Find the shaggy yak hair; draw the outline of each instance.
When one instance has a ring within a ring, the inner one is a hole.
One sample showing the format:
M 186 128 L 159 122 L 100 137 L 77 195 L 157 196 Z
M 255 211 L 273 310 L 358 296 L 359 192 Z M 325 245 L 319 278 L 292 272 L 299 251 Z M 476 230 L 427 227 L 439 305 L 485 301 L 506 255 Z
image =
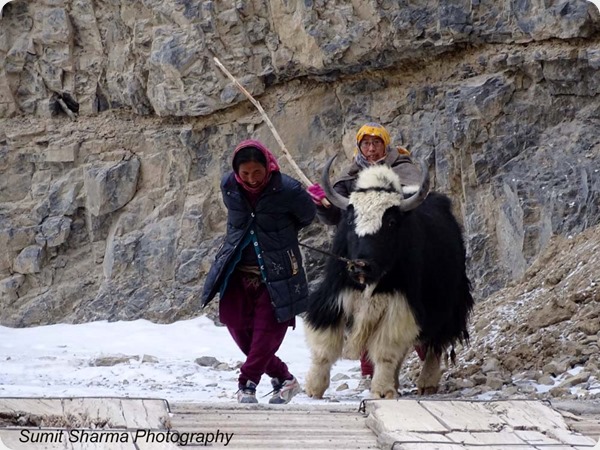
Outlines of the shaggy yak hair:
M 345 210 L 332 245 L 332 253 L 340 258 L 330 258 L 326 264 L 324 278 L 310 297 L 310 303 L 305 319 L 307 341 L 311 350 L 312 361 L 304 389 L 310 397 L 321 398 L 329 385 L 331 367 L 341 356 L 355 360 L 366 350 L 375 368 L 370 394 L 376 398 L 395 398 L 398 394 L 398 377 L 402 362 L 413 347 L 418 346 L 422 351 L 423 367 L 417 382 L 418 394 L 436 393 L 442 373 L 440 367 L 441 356 L 449 349 L 454 360 L 454 343 L 468 341 L 467 321 L 474 304 L 465 265 L 465 250 L 460 226 L 452 213 L 449 197 L 429 191 L 428 167 L 423 166 L 423 180 L 420 186 L 413 187 L 411 197 L 403 189 L 398 175 L 388 166 L 378 166 L 362 170 L 349 200 L 331 189 L 328 173 L 333 157 L 324 169 L 323 184 L 328 197 L 333 204 Z

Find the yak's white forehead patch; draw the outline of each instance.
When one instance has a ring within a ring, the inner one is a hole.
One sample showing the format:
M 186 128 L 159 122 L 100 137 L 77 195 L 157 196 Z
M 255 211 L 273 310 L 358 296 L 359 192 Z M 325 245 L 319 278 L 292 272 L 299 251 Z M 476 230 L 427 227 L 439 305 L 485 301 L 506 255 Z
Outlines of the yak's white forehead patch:
M 402 192 L 400 178 L 390 167 L 383 165 L 370 167 L 360 172 L 357 180 L 355 190 L 365 190 L 374 188 L 385 189 L 392 189 L 398 192 Z
M 360 173 L 356 185 L 357 191 L 352 192 L 349 198 L 349 203 L 353 206 L 355 214 L 355 232 L 360 237 L 367 235 L 376 233 L 381 227 L 384 213 L 388 208 L 398 206 L 403 198 L 400 180 L 397 174 L 390 168 L 386 166 L 376 166 L 364 170 Z M 383 191 L 380 189 L 391 189 L 392 192 Z
M 350 194 L 349 203 L 354 207 L 354 221 L 356 234 L 360 237 L 375 233 L 380 230 L 384 213 L 388 208 L 400 205 L 401 196 L 397 193 L 377 191 L 368 191 L 366 192 L 354 192 Z

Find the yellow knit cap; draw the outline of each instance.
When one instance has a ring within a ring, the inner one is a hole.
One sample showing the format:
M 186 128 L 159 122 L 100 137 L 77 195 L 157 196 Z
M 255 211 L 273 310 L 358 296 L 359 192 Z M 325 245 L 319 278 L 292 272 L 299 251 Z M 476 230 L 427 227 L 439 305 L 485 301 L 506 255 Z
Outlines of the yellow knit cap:
M 391 144 L 391 138 L 387 130 L 381 125 L 377 123 L 367 123 L 360 128 L 356 136 L 356 140 L 357 148 L 360 144 L 360 143 L 364 136 L 373 136 L 378 137 L 382 139 L 385 145 L 386 149 Z

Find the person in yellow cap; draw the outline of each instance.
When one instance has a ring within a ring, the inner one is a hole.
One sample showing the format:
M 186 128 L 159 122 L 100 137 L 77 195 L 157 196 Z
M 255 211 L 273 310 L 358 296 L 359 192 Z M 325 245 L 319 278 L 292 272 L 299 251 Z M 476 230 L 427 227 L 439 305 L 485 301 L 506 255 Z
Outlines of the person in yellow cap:
M 334 183 L 333 189 L 347 198 L 353 190 L 360 171 L 373 165 L 382 164 L 388 165 L 398 174 L 403 185 L 404 194 L 409 195 L 417 191 L 421 181 L 421 172 L 414 164 L 409 152 L 401 147 L 392 150 L 390 134 L 380 123 L 367 123 L 358 130 L 356 137 L 356 147 L 352 163 L 341 178 Z M 341 219 L 342 211 L 334 205 L 325 208 L 321 202 L 326 195 L 319 183 L 308 187 L 307 190 L 317 207 L 317 216 L 322 223 L 329 225 L 337 225 Z M 357 388 L 358 391 L 370 390 L 370 384 L 374 371 L 374 367 L 365 350 L 360 357 L 361 379 Z M 424 353 L 420 345 L 416 345 L 415 348 L 420 358 L 424 360 Z
M 349 197 L 354 188 L 355 183 L 361 170 L 370 166 L 380 164 L 385 164 L 391 167 L 399 176 L 406 194 L 414 193 L 418 189 L 421 179 L 420 169 L 414 164 L 409 152 L 402 148 L 391 148 L 391 138 L 389 132 L 379 123 L 370 122 L 362 126 L 358 131 L 356 137 L 356 146 L 352 164 L 334 184 L 332 188 L 345 197 Z M 322 206 L 321 202 L 326 196 L 322 188 L 318 183 L 308 187 L 307 190 L 317 207 L 317 216 L 322 223 L 329 225 L 337 225 L 341 219 L 342 211 L 333 205 L 326 207 Z

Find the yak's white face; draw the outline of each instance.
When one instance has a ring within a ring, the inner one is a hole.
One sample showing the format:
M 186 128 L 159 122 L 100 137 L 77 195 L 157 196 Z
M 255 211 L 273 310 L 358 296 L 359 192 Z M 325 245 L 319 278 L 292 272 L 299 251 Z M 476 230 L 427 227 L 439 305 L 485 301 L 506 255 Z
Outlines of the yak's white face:
M 366 169 L 360 172 L 355 189 L 351 194 L 349 198 L 349 204 L 353 206 L 354 212 L 354 218 L 355 232 L 358 237 L 363 237 L 375 233 L 381 229 L 384 213 L 388 208 L 399 206 L 403 198 L 402 188 L 399 177 L 392 169 L 387 166 L 375 166 Z

